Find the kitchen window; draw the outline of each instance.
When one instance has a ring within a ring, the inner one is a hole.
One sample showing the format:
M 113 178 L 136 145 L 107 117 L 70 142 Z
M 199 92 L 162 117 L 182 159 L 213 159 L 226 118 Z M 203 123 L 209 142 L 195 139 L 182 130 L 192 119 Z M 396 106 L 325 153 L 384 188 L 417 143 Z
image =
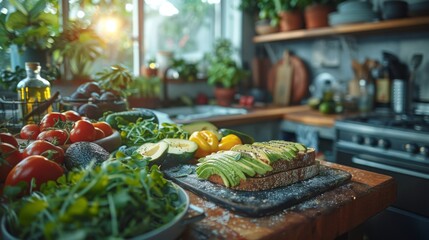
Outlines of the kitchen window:
M 87 1 L 77 0 L 62 0 L 59 5 L 63 23 L 67 24 L 71 21 L 78 21 L 85 26 L 91 26 L 106 43 L 102 56 L 98 57 L 91 69 L 92 74 L 113 64 L 121 63 L 133 70 L 135 75 L 141 75 L 143 66 L 151 60 L 162 61 L 166 58 L 180 58 L 192 62 L 200 62 L 205 54 L 211 51 L 215 38 L 230 38 L 236 47 L 240 42 L 241 17 L 238 8 L 239 0 L 228 1 L 214 0 L 94 0 Z M 8 52 L 0 48 L 0 54 L 9 59 Z M 3 60 L 5 64 L 10 66 L 10 61 Z

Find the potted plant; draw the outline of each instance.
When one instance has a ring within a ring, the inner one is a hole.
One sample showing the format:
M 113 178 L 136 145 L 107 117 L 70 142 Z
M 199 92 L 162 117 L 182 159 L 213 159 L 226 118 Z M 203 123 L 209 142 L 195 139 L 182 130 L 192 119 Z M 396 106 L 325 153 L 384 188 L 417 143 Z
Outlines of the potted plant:
M 250 0 L 242 0 L 239 6 L 239 9 L 250 14 L 250 15 L 254 16 L 255 20 L 255 30 L 257 34 L 268 34 L 278 32 L 279 18 L 275 8 L 274 2 L 271 0 L 262 0 L 258 1 Z
M 336 6 L 341 2 L 344 0 L 306 0 L 306 6 L 304 12 L 305 21 L 307 29 L 311 29 L 330 26 L 329 25 L 328 16 L 331 12 L 335 10 Z
M 55 14 L 49 11 L 45 11 L 48 7 L 49 0 L 40 0 L 38 1 L 9 1 L 10 5 L 16 10 L 10 11 L 5 14 L 0 14 L 0 47 L 11 50 L 12 67 L 19 66 L 24 67 L 25 62 L 32 61 L 36 61 L 41 63 L 42 67 L 47 67 L 49 50 L 53 48 L 54 39 L 59 33 L 59 19 L 58 10 Z M 57 2 L 53 7 L 58 9 Z
M 128 103 L 130 108 L 136 107 L 153 108 L 157 108 L 161 106 L 160 93 L 161 95 L 161 84 L 162 82 L 160 77 L 154 76 L 140 76 L 135 78 L 134 78 L 130 85 L 131 94 L 128 98 Z
M 275 8 L 280 18 L 280 22 L 279 23 L 280 27 L 280 31 L 288 31 L 300 29 L 304 27 L 303 14 L 302 15 L 303 1 L 301 0 L 282 0 L 284 1 L 279 0 L 275 0 L 274 2 L 275 4 Z
M 214 53 L 209 57 L 208 78 L 208 84 L 215 86 L 215 96 L 218 105 L 227 106 L 231 104 L 236 91 L 236 87 L 238 86 L 240 82 L 248 73 L 238 66 L 238 65 L 232 56 L 234 50 L 232 44 L 229 40 L 225 39 L 220 39 L 215 42 Z
M 56 62 L 63 63 L 66 58 L 67 60 L 73 80 L 78 80 L 78 82 L 84 82 L 90 80 L 91 71 L 94 63 L 97 59 L 101 57 L 106 49 L 106 43 L 95 31 L 91 26 L 85 26 L 82 22 L 76 21 L 70 21 L 55 41 L 55 45 L 54 58 Z

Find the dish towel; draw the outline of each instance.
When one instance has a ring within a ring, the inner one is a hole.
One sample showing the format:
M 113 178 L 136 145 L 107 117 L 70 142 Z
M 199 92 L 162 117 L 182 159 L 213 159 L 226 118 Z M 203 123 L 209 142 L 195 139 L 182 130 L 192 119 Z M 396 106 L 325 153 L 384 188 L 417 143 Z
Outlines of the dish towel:
M 306 125 L 297 125 L 296 132 L 296 136 L 297 142 L 298 142 L 305 145 L 305 146 L 314 148 L 317 152 L 318 150 L 318 141 L 319 137 L 318 136 L 318 132 L 314 127 Z

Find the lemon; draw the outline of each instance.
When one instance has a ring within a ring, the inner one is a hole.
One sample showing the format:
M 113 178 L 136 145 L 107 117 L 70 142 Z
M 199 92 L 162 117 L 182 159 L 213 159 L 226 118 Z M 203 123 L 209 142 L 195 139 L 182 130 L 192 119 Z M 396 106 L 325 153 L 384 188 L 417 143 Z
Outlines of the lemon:
M 328 102 L 322 102 L 319 106 L 319 111 L 324 114 L 330 114 L 335 113 L 335 103 L 330 101 Z

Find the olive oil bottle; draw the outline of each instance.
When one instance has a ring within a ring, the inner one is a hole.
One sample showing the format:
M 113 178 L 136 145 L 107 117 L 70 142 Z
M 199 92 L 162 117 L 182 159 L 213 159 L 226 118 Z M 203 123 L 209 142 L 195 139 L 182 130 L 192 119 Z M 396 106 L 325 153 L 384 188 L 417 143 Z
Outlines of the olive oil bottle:
M 20 106 L 23 119 L 37 107 L 51 97 L 50 88 L 50 84 L 47 80 L 42 78 L 40 75 L 41 68 L 39 62 L 26 62 L 25 65 L 27 77 L 19 82 L 17 86 L 18 98 L 21 102 Z M 35 123 L 40 122 L 41 118 L 47 113 L 52 111 L 51 105 L 46 111 L 42 112 L 37 112 L 37 114 L 34 114 L 28 118 L 24 122 L 24 124 L 31 123 Z

